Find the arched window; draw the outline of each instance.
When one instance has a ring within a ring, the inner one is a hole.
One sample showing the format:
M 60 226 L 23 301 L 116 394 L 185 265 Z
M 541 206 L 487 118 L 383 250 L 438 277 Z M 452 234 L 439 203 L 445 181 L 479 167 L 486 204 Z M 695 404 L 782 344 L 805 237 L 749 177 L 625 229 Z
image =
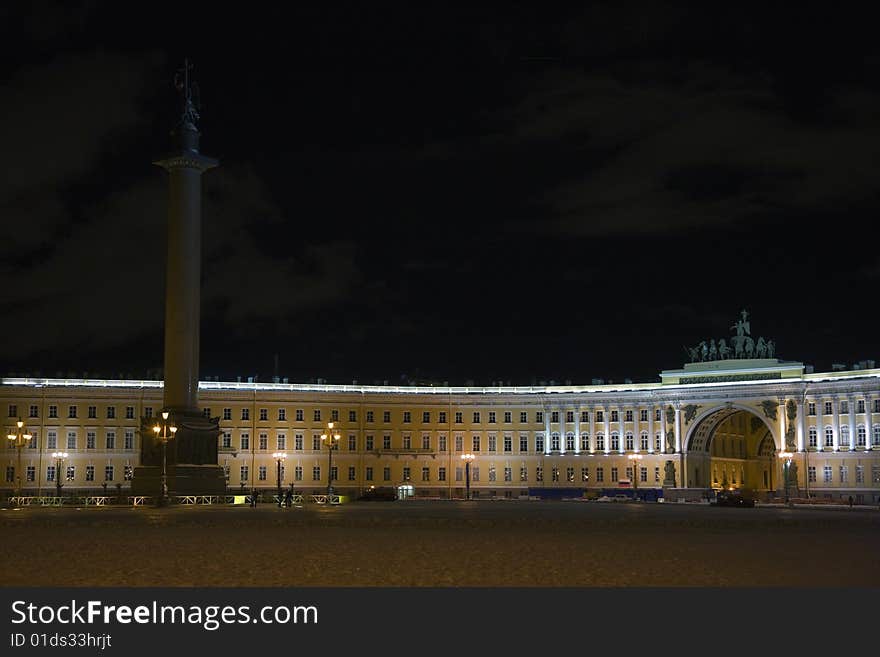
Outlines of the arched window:
M 573 432 L 568 432 L 566 435 L 566 450 L 571 451 L 575 450 L 575 436 Z
M 625 438 L 625 449 L 631 452 L 634 448 L 634 437 L 632 432 L 627 432 Z
M 817 447 L 817 430 L 815 426 L 811 426 L 809 430 L 809 447 L 813 447 L 813 448 Z
M 850 442 L 849 429 L 849 425 L 843 425 L 840 429 L 840 445 L 849 447 Z
M 825 438 L 824 447 L 833 447 L 833 428 L 830 426 L 825 426 Z
M 558 432 L 553 432 L 551 435 L 551 451 L 559 451 L 560 447 L 560 436 Z
M 857 430 L 857 446 L 862 447 L 866 446 L 866 430 L 864 425 L 858 425 Z
M 619 435 L 616 431 L 611 434 L 611 450 L 615 451 L 619 451 Z
M 596 449 L 604 451 L 605 447 L 605 438 L 604 434 L 600 432 L 596 434 Z
M 643 431 L 640 436 L 640 447 L 642 451 L 647 451 L 649 447 L 648 442 L 649 442 L 648 435 L 647 431 Z

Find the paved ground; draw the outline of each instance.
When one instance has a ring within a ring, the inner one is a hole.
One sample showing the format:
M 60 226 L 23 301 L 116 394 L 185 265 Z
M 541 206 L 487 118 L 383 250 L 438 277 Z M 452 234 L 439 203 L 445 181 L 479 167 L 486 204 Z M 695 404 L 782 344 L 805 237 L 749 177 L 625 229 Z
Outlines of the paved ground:
M 757 586 L 880 587 L 880 512 L 875 508 L 829 510 L 778 508 L 736 509 L 686 505 L 560 502 L 406 502 L 357 503 L 335 507 L 311 505 L 294 509 L 231 507 L 8 509 L 0 510 L 0 534 L 5 555 L 0 569 L 3 585 L 66 586 L 554 586 Z

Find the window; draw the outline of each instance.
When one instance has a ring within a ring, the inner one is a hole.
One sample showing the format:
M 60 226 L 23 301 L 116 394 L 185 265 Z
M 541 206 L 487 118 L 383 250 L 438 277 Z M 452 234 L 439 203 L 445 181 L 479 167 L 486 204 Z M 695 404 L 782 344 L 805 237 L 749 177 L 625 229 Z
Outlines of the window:
M 580 449 L 583 451 L 589 451 L 589 436 L 586 432 L 581 435 L 581 440 Z
M 247 482 L 249 478 L 249 465 L 241 465 L 240 468 L 240 482 Z
M 222 419 L 225 420 L 231 420 L 231 408 L 223 408 L 223 414 Z
M 447 452 L 447 439 L 446 435 L 441 434 L 438 438 L 438 450 L 442 452 Z
M 527 468 L 525 465 L 521 465 L 520 470 L 520 481 L 525 483 L 528 479 L 527 472 Z
M 391 421 L 391 412 L 389 411 L 384 411 L 383 414 L 383 422 L 386 423 L 390 423 Z
M 389 466 L 385 466 L 384 468 L 383 466 L 383 480 L 386 481 L 390 481 L 391 479 L 391 469 Z
M 459 452 L 463 451 L 463 436 L 459 434 L 455 436 L 455 450 Z
M 817 430 L 815 426 L 811 426 L 809 429 L 809 447 L 817 448 Z
M 574 411 L 567 411 L 566 414 L 566 422 L 570 423 L 574 422 Z
M 648 475 L 648 471 L 647 467 L 642 466 L 640 468 L 639 481 L 642 482 L 647 482 Z
M 627 433 L 625 437 L 625 449 L 631 452 L 634 448 L 634 437 L 632 433 Z
M 145 407 L 144 410 L 144 414 L 146 418 L 151 418 L 153 414 L 153 410 L 152 407 Z
M 8 417 L 14 418 L 18 416 L 17 405 L 9 405 L 8 408 Z
M 410 423 L 411 421 L 411 412 L 409 411 L 404 411 L 403 414 L 403 422 L 406 423 Z
M 302 409 L 296 409 L 295 412 L 295 421 L 299 422 L 303 422 L 304 420 L 304 410 Z
M 849 425 L 844 425 L 840 427 L 840 445 L 848 447 L 850 443 L 849 436 Z
M 368 465 L 365 469 L 365 480 L 368 481 L 372 481 L 373 479 L 373 468 L 369 466 Z
M 647 451 L 649 447 L 649 437 L 647 432 L 642 432 L 640 436 L 640 450 Z
M 106 465 L 104 473 L 104 480 L 110 482 L 108 481 L 113 481 L 114 477 L 114 466 L 110 465 Z
M 36 405 L 30 405 L 29 412 L 29 417 L 32 418 L 37 418 L 38 416 L 38 406 Z M 109 408 L 108 411 L 109 413 Z
M 619 451 L 619 435 L 615 432 L 611 434 L 611 451 Z
M 276 450 L 286 450 L 286 434 L 277 434 L 276 441 Z
M 496 480 L 496 468 L 494 464 L 490 464 L 488 471 L 488 481 L 493 482 L 497 481 Z
M 541 410 L 536 412 L 536 417 L 535 421 L 538 423 L 543 423 L 544 421 L 544 414 Z
M 481 422 L 480 416 L 480 412 L 478 411 L 474 411 L 473 414 L 473 424 L 477 424 Z
M 619 413 L 617 410 L 613 410 L 612 412 L 611 410 L 611 422 L 618 422 L 619 420 Z
M 231 432 L 225 430 L 222 434 L 222 448 L 231 448 Z
M 463 468 L 459 467 L 455 467 L 455 481 L 459 482 L 463 480 Z
M 421 480 L 426 482 L 430 480 L 429 467 L 425 466 L 423 466 L 421 470 Z
M 507 423 L 511 423 L 512 421 L 512 413 L 509 411 L 505 411 L 504 414 L 504 422 Z
M 824 483 L 832 483 L 832 466 L 826 465 L 823 469 L 823 479 Z
M 302 481 L 303 479 L 303 468 L 301 465 L 297 465 L 294 469 L 294 477 L 295 481 Z
M 90 430 L 87 434 L 86 449 L 96 449 L 96 432 Z
M 824 403 L 824 414 L 827 415 L 831 415 L 832 413 L 832 402 L 829 401 Z
M 135 415 L 134 414 L 134 410 L 135 410 L 133 406 L 126 406 L 126 416 L 125 414 L 126 419 L 134 419 Z
M 365 449 L 368 451 L 372 451 L 374 448 L 374 436 L 372 435 L 367 435 L 365 438 Z
M 880 425 L 874 425 L 872 432 L 872 446 L 880 446 Z
M 520 423 L 527 423 L 527 412 L 520 412 Z
M 66 480 L 69 481 L 74 481 L 75 479 L 75 466 L 71 465 L 69 465 L 66 469 Z
M 48 408 L 48 417 L 51 418 L 56 418 L 58 417 L 57 412 L 57 406 L 55 405 L 50 405 Z
M 604 482 L 604 468 L 602 467 L 598 467 L 596 471 L 596 478 L 597 482 Z
M 31 482 L 35 482 L 35 474 L 36 470 L 35 466 L 30 465 L 26 467 L 26 481 Z
M 581 411 L 580 420 L 580 421 L 585 423 L 590 421 L 589 420 L 589 412 L 587 411 Z
M 840 465 L 839 470 L 840 484 L 848 483 L 848 477 L 849 467 L 845 465 Z
M 371 410 L 366 412 L 366 422 L 370 423 L 374 422 L 374 412 Z
M 115 432 L 107 432 L 105 438 L 105 445 L 107 450 L 111 450 L 115 449 L 115 439 L 116 435 Z
M 426 434 L 422 434 L 422 449 L 425 450 L 430 450 L 431 446 L 430 445 L 430 435 Z
M 357 445 L 356 435 L 349 434 L 348 439 L 348 451 L 356 451 Z
M 488 423 L 496 423 L 496 412 L 492 411 L 490 411 L 488 415 L 489 415 Z
M 856 483 L 864 483 L 864 465 L 856 465 Z
M 77 406 L 73 405 L 69 405 L 69 412 L 68 417 L 71 418 L 76 418 L 77 416 Z
M 611 470 L 611 482 L 618 482 L 618 468 L 616 467 L 612 467 Z
M 520 434 L 519 440 L 520 444 L 520 453 L 528 453 L 528 434 Z
M 445 411 L 440 411 L 442 412 L 439 412 L 438 422 L 441 424 L 445 424 L 447 421 L 447 415 Z
M 463 422 L 463 416 L 462 412 L 455 412 L 455 424 L 459 424 Z
M 659 423 L 662 419 L 662 414 L 660 409 L 656 409 L 655 412 L 655 421 Z
M 268 450 L 268 434 L 264 432 L 258 435 L 258 448 L 261 450 Z
M 816 403 L 814 402 L 809 402 L 808 405 L 808 415 L 811 416 L 815 416 L 816 414 Z
M 859 414 L 865 413 L 865 400 L 858 400 L 857 403 L 857 413 L 861 413 Z
M 825 444 L 824 442 L 825 447 L 833 447 L 833 428 L 829 426 L 825 428 Z
M 348 469 L 348 481 L 355 481 L 356 477 L 356 470 L 355 466 L 349 466 Z
M 403 448 L 406 449 L 411 449 L 411 435 L 407 434 L 403 436 Z
M 640 421 L 643 422 L 647 422 L 648 420 L 648 412 L 646 409 L 642 409 L 641 411 L 640 409 Z
M 497 444 L 497 439 L 495 435 L 490 435 L 488 438 L 488 451 L 495 452 Z
M 423 411 L 422 414 L 422 423 L 426 424 L 430 423 L 430 411 Z
M 654 481 L 656 482 L 660 482 L 660 470 L 659 466 L 655 466 L 654 471 Z
M 76 449 L 76 432 L 68 432 L 67 437 L 67 449 Z
M 316 408 L 313 412 L 313 419 L 316 423 L 321 421 L 321 410 Z
M 338 466 L 333 464 L 330 468 L 330 477 L 331 481 L 335 481 L 338 480 Z
M 817 480 L 816 475 L 816 467 L 814 466 L 808 466 L 808 481 L 814 484 Z
M 294 449 L 300 451 L 304 449 L 304 438 L 302 433 L 296 433 L 295 436 L 295 440 Z
M 480 481 L 480 471 L 478 466 L 472 466 L 471 469 L 471 475 L 472 481 L 476 482 Z
M 880 413 L 880 399 L 877 399 L 873 400 L 873 412 L 876 413 Z
M 54 466 L 48 466 L 46 473 L 46 482 L 55 482 L 55 474 L 56 470 Z
M 266 481 L 267 479 L 267 467 L 264 465 L 262 465 L 258 467 L 258 480 L 261 481 Z
M 566 470 L 566 478 L 567 482 L 574 482 L 575 472 L 573 467 L 567 467 Z
M 481 440 L 479 435 L 473 435 L 472 438 L 472 451 L 476 452 L 480 451 L 480 444 Z
M 581 481 L 584 482 L 588 482 L 589 480 L 589 468 L 587 467 L 582 467 L 581 470 Z
M 391 436 L 386 434 L 387 435 L 383 435 L 383 449 L 391 449 Z
M 245 408 L 247 407 L 241 409 L 241 420 L 249 420 L 249 408 Z
M 504 435 L 503 440 L 503 446 L 504 452 L 512 452 L 512 436 L 508 435 Z
M 15 467 L 11 465 L 7 465 L 6 470 L 6 482 L 11 483 L 15 481 Z
M 446 468 L 444 467 L 439 467 L 438 470 L 438 480 L 441 481 L 446 481 Z
M 339 420 L 339 412 L 337 409 L 333 409 L 332 411 L 331 409 L 331 421 L 335 421 L 334 422 Z
M 539 453 L 544 451 L 544 438 L 543 434 L 536 434 L 535 439 L 535 451 Z
M 839 413 L 842 414 L 848 414 L 849 412 L 849 406 L 848 401 L 844 400 L 840 402 L 840 408 Z
M 249 444 L 249 433 L 242 433 L 240 436 L 240 448 L 242 451 L 246 451 L 250 449 Z
M 278 421 L 286 421 L 286 409 L 282 408 L 279 408 L 277 412 Z
M 504 481 L 507 482 L 511 482 L 512 480 L 512 468 L 508 466 L 504 466 Z
M 604 412 L 603 410 L 600 410 L 596 411 L 596 422 L 604 422 Z
M 558 423 L 559 421 L 559 412 L 555 411 L 554 410 L 551 414 L 551 423 Z
M 125 465 L 124 468 L 124 480 L 129 481 L 131 481 L 133 477 L 133 466 L 129 465 Z
M 315 481 L 320 481 L 321 477 L 321 470 L 320 466 L 315 465 L 312 469 L 312 480 Z
M 348 421 L 351 423 L 356 423 L 357 421 L 357 412 L 353 410 L 350 410 L 348 414 Z
M 625 413 L 625 421 L 628 422 L 632 422 L 633 420 L 633 414 L 632 410 L 626 410 Z

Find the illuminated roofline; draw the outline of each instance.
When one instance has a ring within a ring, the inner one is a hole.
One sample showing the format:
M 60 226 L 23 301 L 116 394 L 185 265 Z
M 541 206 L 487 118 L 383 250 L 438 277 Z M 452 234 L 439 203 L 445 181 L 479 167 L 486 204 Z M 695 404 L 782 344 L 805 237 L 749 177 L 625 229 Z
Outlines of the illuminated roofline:
M 775 379 L 703 383 L 692 383 L 664 384 L 660 383 L 612 384 L 581 386 L 511 386 L 489 387 L 411 386 L 371 386 L 330 384 L 222 382 L 199 381 L 199 390 L 249 390 L 303 392 L 410 394 L 515 394 L 531 395 L 538 394 L 632 392 L 652 390 L 673 391 L 683 389 L 723 387 L 727 386 L 782 385 L 797 383 L 831 382 L 843 379 L 870 378 L 880 378 L 880 369 L 805 374 L 798 377 Z M 0 385 L 8 386 L 55 387 L 93 387 L 163 389 L 163 381 L 138 380 L 23 378 L 0 378 Z

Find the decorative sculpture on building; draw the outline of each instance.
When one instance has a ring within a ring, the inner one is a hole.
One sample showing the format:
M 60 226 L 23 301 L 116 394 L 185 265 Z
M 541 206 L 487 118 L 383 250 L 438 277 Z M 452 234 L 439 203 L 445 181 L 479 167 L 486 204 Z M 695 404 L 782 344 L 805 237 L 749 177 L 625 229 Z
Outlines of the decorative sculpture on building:
M 785 447 L 786 451 L 792 452 L 796 450 L 796 443 L 795 439 L 797 411 L 797 405 L 795 401 L 791 399 L 789 399 L 786 404 L 787 427 L 785 437 Z
M 701 405 L 688 404 L 684 407 L 685 415 L 685 423 L 688 424 L 692 421 Z
M 760 404 L 765 416 L 775 421 L 777 418 L 777 410 L 778 406 L 777 402 L 770 400 L 763 400 Z
M 750 333 L 750 327 L 749 316 L 747 310 L 742 310 L 740 319 L 730 327 L 734 333 L 729 340 L 729 344 L 723 337 L 717 341 L 713 338 L 707 341 L 701 341 L 696 347 L 686 347 L 685 350 L 691 362 L 701 362 L 721 360 L 732 358 L 738 359 L 765 358 L 774 358 L 775 350 L 775 343 L 771 340 L 767 340 L 762 336 L 755 340 Z
M 666 460 L 664 468 L 664 476 L 663 487 L 676 487 L 676 479 L 675 466 L 672 460 Z

